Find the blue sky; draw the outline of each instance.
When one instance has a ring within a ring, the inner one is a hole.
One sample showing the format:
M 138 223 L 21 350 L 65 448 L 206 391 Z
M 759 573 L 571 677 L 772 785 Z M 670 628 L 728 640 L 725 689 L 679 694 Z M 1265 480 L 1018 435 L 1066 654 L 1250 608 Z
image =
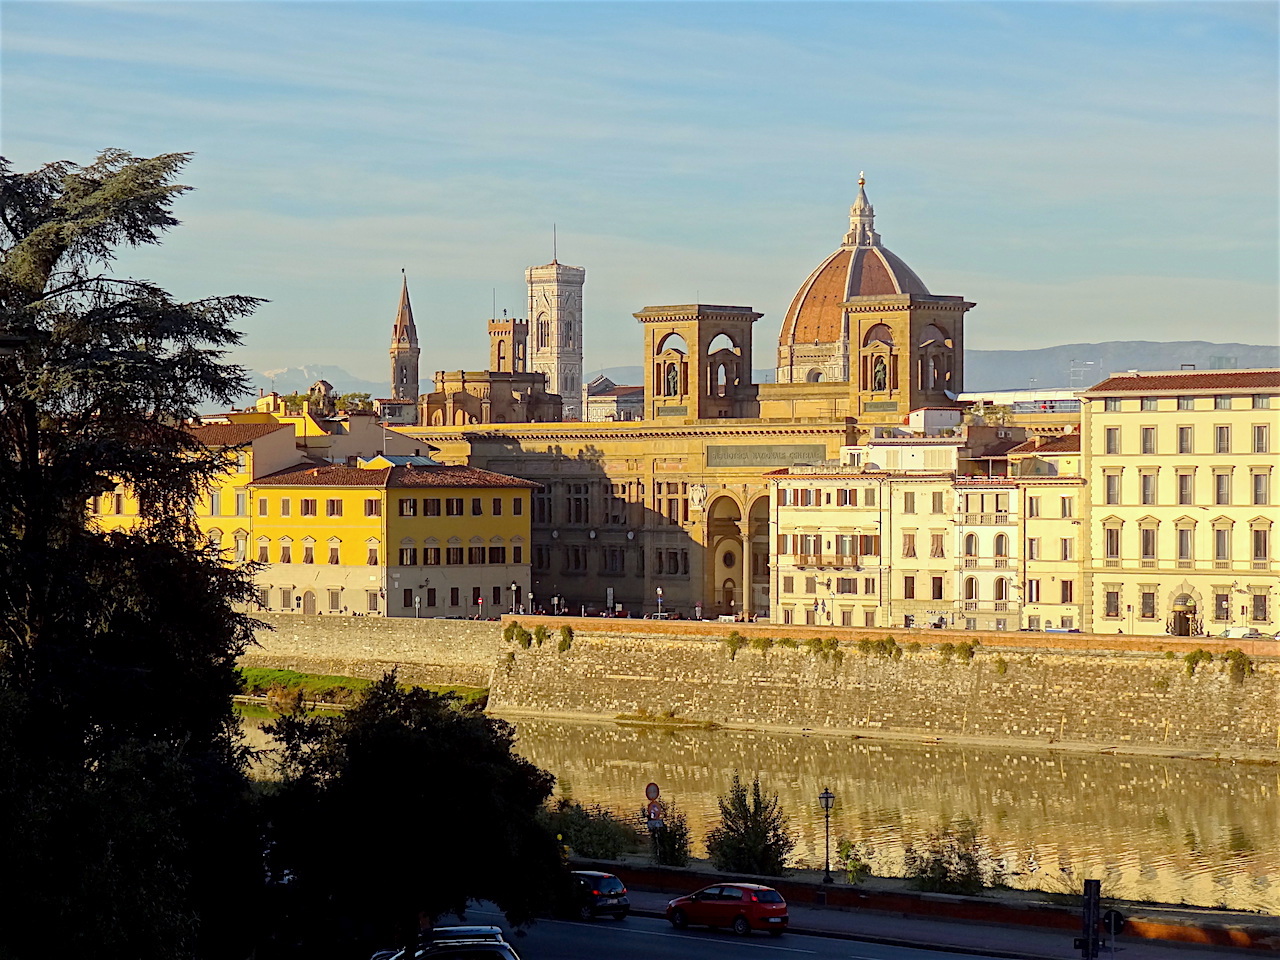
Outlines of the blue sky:
M 3 152 L 21 170 L 55 159 L 86 161 L 107 145 L 143 154 L 194 150 L 178 227 L 163 246 L 129 255 L 124 267 L 188 297 L 237 291 L 271 299 L 247 325 L 239 360 L 256 369 L 333 362 L 366 379 L 386 379 L 386 350 L 402 266 L 407 270 L 423 348 L 422 371 L 484 366 L 491 304 L 525 315 L 524 267 L 550 260 L 552 223 L 558 224 L 560 261 L 585 266 L 586 369 L 640 363 L 641 330 L 630 314 L 648 305 L 694 301 L 751 305 L 766 315 L 757 325 L 757 366 L 772 364 L 779 324 L 798 285 L 843 236 L 859 170 L 865 169 L 882 239 L 937 292 L 977 300 L 966 330 L 970 348 L 1011 349 L 1110 339 L 1275 342 L 1277 334 L 1277 5 L 1270 3 L 418 3 L 4 3 L 0 6 Z

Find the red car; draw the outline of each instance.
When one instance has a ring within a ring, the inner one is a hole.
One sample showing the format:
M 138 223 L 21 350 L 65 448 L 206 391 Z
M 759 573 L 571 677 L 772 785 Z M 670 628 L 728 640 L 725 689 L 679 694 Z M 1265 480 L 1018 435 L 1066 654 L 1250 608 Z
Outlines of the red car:
M 782 935 L 789 922 L 786 902 L 779 892 L 771 888 L 753 883 L 734 883 L 708 886 L 694 893 L 669 901 L 665 915 L 675 929 L 684 929 L 690 924 L 732 928 L 736 934 L 747 935 L 753 930 L 763 930 L 774 936 Z

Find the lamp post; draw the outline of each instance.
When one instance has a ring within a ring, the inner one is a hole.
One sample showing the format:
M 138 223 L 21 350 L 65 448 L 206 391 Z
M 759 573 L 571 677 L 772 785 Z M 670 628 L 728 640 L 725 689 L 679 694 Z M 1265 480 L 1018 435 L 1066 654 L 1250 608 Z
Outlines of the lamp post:
M 657 611 L 660 616 L 662 612 L 663 592 L 662 586 L 656 588 L 657 605 L 658 609 Z
M 516 600 L 518 585 L 514 580 L 510 585 L 511 593 L 511 613 L 514 615 L 516 611 Z
M 835 796 L 829 788 L 825 788 L 819 796 L 819 800 L 824 811 L 825 829 L 825 850 L 823 883 L 828 884 L 833 882 L 830 870 L 830 814 L 834 804 Z

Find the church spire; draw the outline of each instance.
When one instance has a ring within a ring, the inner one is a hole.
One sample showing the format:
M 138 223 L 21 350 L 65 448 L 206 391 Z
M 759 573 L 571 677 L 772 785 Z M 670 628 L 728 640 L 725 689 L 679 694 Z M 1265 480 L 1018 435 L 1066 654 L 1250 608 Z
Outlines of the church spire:
M 880 235 L 874 231 L 874 210 L 865 193 L 865 173 L 860 173 L 858 181 L 859 188 L 857 197 L 850 209 L 850 229 L 844 239 L 844 246 L 851 247 L 880 246 Z
M 407 284 L 407 276 L 402 268 L 402 288 L 389 351 L 391 364 L 391 399 L 416 402 L 419 395 L 419 346 Z
M 396 318 L 393 326 L 392 349 L 398 344 L 403 344 L 407 346 L 417 346 L 418 342 L 409 295 L 407 284 L 407 276 L 402 268 L 402 288 Z

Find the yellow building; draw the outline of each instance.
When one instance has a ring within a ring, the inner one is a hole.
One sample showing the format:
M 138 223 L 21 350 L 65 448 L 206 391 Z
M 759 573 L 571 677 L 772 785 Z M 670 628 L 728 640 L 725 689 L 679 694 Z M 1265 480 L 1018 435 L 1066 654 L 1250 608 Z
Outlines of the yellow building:
M 469 467 L 438 465 L 422 458 L 376 457 L 356 464 L 298 465 L 253 481 L 253 559 L 262 565 L 255 576 L 261 606 L 268 610 L 339 614 L 466 617 L 495 615 L 522 607 L 529 591 L 530 495 L 538 484 Z
M 1091 494 L 1086 523 L 1091 534 L 1085 574 L 1091 580 L 1092 627 L 1099 632 L 1188 635 L 1217 634 L 1231 627 L 1276 631 L 1279 576 L 1274 555 L 1276 476 L 1280 463 L 1274 447 L 1280 398 L 1280 369 L 1117 374 L 1083 392 L 1082 451 Z

